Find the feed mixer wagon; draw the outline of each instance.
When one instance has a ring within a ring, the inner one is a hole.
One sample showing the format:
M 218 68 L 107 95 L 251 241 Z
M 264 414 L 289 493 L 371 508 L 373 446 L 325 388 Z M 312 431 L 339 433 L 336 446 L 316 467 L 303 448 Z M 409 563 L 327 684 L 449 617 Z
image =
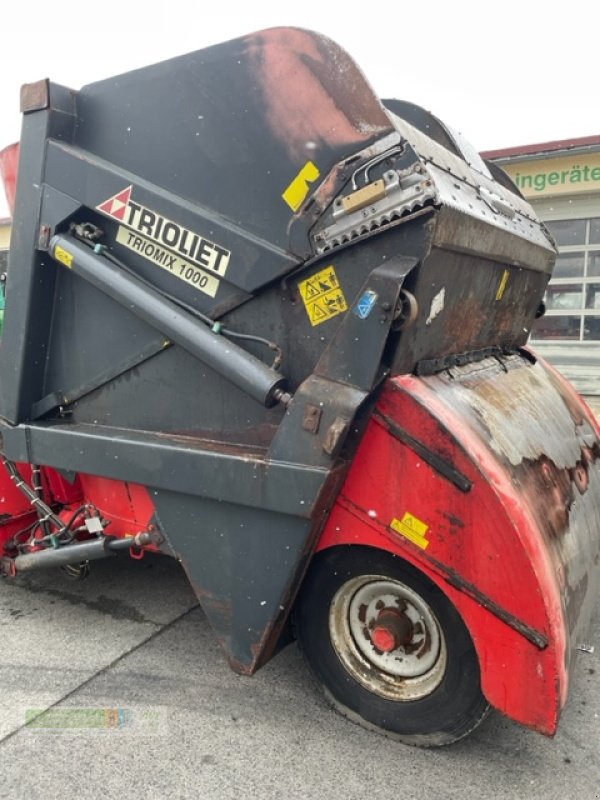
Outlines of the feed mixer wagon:
M 597 422 L 569 384 L 526 345 L 556 257 L 552 240 L 513 184 L 461 137 L 426 111 L 402 100 L 379 100 L 348 54 L 322 35 L 295 29 L 271 29 L 73 90 L 44 80 L 22 89 L 23 126 L 0 358 L 2 573 L 7 577 L 56 566 L 57 581 L 86 575 L 95 559 L 158 552 L 180 560 L 232 669 L 251 675 L 295 636 L 331 703 L 353 720 L 413 744 L 440 745 L 466 735 L 491 707 L 547 735 L 555 731 L 574 663 L 598 596 L 600 565 L 600 446 Z

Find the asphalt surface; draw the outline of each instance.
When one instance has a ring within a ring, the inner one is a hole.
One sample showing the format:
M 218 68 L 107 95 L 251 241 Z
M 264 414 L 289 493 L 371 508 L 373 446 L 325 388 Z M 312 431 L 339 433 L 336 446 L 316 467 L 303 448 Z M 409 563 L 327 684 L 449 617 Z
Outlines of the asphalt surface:
M 84 582 L 71 582 L 56 571 L 0 582 L 0 798 L 59 798 L 214 798 L 220 800 L 247 798 L 315 798 L 431 800 L 497 799 L 600 800 L 600 612 L 596 614 L 588 639 L 596 653 L 580 655 L 573 679 L 570 699 L 556 737 L 548 740 L 493 713 L 472 736 L 446 749 L 418 750 L 363 730 L 330 710 L 292 644 L 251 679 L 231 673 L 178 564 L 166 558 L 148 557 L 140 562 L 119 559 L 93 564 L 91 576 Z M 36 718 L 41 709 L 51 710 Z

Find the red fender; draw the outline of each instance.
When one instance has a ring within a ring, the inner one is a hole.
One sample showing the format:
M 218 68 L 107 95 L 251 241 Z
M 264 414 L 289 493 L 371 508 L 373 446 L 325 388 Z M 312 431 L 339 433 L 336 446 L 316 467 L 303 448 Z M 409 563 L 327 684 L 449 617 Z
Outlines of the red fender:
M 554 734 L 566 698 L 571 657 L 589 621 L 600 586 L 600 442 L 595 421 L 569 385 L 545 365 L 514 356 L 501 363 L 495 358 L 426 378 L 402 376 L 387 382 L 317 548 L 356 544 L 382 548 L 413 563 L 443 590 L 467 624 L 479 657 L 483 691 L 490 704 L 513 719 L 546 734 Z

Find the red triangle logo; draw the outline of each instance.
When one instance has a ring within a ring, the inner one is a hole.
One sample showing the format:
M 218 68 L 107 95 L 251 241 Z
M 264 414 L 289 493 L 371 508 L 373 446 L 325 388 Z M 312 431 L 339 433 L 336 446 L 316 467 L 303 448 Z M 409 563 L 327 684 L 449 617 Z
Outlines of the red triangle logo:
M 120 221 L 123 221 L 132 191 L 133 186 L 131 184 L 130 186 L 105 201 L 96 207 L 96 209 Z

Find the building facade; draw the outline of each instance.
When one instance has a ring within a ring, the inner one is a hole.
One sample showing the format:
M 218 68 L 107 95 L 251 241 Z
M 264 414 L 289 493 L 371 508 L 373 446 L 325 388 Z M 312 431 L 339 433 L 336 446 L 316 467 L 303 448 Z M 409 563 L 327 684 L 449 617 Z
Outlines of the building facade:
M 579 392 L 592 398 L 595 404 L 600 403 L 600 135 L 584 138 L 505 149 L 483 153 L 484 158 L 494 161 L 506 171 L 546 224 L 556 242 L 559 252 L 554 272 L 545 296 L 546 313 L 534 326 L 531 336 L 531 346 L 551 362 L 572 382 Z

